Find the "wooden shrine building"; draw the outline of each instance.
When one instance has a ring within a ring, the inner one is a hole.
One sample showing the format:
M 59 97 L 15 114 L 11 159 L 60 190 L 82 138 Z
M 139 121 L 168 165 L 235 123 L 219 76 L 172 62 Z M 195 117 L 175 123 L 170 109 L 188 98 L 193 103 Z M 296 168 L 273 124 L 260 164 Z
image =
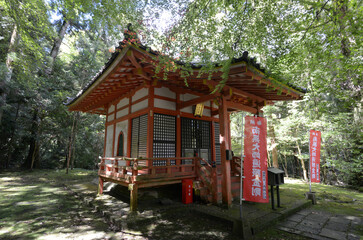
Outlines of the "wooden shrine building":
M 136 209 L 138 188 L 142 188 L 179 183 L 184 179 L 194 179 L 194 186 L 200 190 L 201 198 L 208 202 L 230 204 L 233 197 L 239 196 L 239 183 L 240 167 L 238 158 L 231 156 L 231 140 L 229 114 L 235 111 L 245 111 L 259 115 L 262 107 L 275 101 L 297 100 L 302 98 L 302 92 L 265 76 L 264 71 L 244 53 L 240 59 L 234 59 L 225 84 L 221 90 L 216 93 L 211 93 L 222 80 L 222 72 L 217 67 L 208 81 L 208 74 L 198 76 L 199 68 L 194 66 L 194 72 L 185 79 L 178 70 L 167 74 L 167 80 L 163 80 L 163 72 L 156 74 L 155 59 L 159 53 L 149 51 L 141 45 L 127 44 L 117 50 L 99 73 L 76 97 L 67 104 L 70 111 L 79 111 L 106 115 L 105 132 L 104 155 L 101 161 L 99 171 L 101 194 L 105 180 L 129 187 L 131 199 L 131 211 Z M 199 109 L 201 116 L 194 116 Z M 187 87 L 185 81 L 189 82 Z

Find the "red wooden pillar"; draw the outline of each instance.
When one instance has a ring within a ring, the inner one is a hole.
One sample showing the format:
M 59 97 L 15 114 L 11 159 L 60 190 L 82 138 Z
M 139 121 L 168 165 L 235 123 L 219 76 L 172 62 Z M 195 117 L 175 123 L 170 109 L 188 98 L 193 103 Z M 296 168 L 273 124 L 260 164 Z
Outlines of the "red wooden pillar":
M 116 133 L 116 122 L 112 125 L 114 126 L 113 129 L 113 138 L 112 145 L 113 143 L 112 150 L 112 155 L 110 156 L 115 156 L 118 154 L 116 153 L 115 152 Z M 114 107 L 114 118 L 112 119 L 116 120 L 117 106 L 117 104 L 115 104 Z
M 104 181 L 100 176 L 99 178 L 99 182 L 98 191 L 98 195 L 102 195 L 103 193 L 103 189 Z
M 229 149 L 232 149 L 231 136 L 231 126 L 230 113 L 228 113 L 228 137 L 229 145 Z
M 218 202 L 218 180 L 217 176 L 216 157 L 215 138 L 215 123 L 213 120 L 211 123 L 211 137 L 212 155 L 212 159 L 213 163 L 212 167 L 212 183 L 211 181 L 212 187 L 212 199 L 213 203 L 217 204 Z M 211 105 L 212 107 L 212 102 Z
M 106 109 L 106 114 L 107 112 L 106 116 L 105 131 L 104 144 L 104 148 L 103 157 L 105 157 L 106 150 L 107 138 L 107 126 L 108 128 L 107 124 L 108 110 L 108 104 L 103 107 Z
M 130 157 L 131 157 L 131 143 L 132 135 L 131 137 L 132 133 L 132 118 L 129 117 L 128 119 L 128 128 L 127 145 L 127 156 Z M 132 95 L 131 94 L 129 98 L 129 102 L 128 109 L 129 115 L 130 117 L 131 112 L 132 100 Z
M 154 105 L 154 87 L 150 85 L 149 89 L 148 108 L 149 108 L 148 119 L 148 125 L 147 129 L 148 133 L 147 140 L 147 158 L 152 158 L 153 156 L 153 141 L 154 123 L 154 115 L 153 111 Z M 149 162 L 146 163 L 149 164 Z
M 180 109 L 177 109 L 176 126 L 176 157 L 179 158 L 181 157 L 181 124 Z M 180 94 L 178 93 L 176 93 L 176 101 L 178 107 L 180 103 Z M 176 165 L 179 166 L 181 165 L 181 160 L 179 159 L 176 160 Z M 178 169 L 178 171 L 181 171 L 181 169 Z
M 228 120 L 227 103 L 224 95 L 223 97 L 222 95 L 219 107 L 219 120 L 220 126 L 221 148 L 221 159 L 222 181 L 222 201 L 223 203 L 228 205 L 229 207 L 232 203 L 231 182 L 231 172 L 230 161 L 226 159 L 226 150 L 231 148 L 230 147 L 228 136 L 229 128 L 228 130 L 229 123 L 228 125 Z

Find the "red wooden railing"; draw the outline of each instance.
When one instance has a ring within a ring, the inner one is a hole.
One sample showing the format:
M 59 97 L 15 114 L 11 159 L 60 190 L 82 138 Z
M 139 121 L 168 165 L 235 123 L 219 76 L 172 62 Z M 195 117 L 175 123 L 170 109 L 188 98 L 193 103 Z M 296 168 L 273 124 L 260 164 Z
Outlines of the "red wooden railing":
M 165 158 L 138 158 L 116 157 L 107 157 L 101 158 L 101 162 L 99 166 L 99 176 L 128 183 L 143 182 L 151 180 L 167 180 L 187 178 L 195 178 L 197 175 L 197 164 L 201 158 L 193 157 Z M 159 164 L 161 160 L 166 164 Z

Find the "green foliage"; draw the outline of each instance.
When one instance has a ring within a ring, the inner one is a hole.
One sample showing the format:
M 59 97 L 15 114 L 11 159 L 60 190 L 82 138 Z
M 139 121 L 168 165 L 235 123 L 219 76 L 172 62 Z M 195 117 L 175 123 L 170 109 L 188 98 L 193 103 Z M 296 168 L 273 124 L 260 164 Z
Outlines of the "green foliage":
M 0 2 L 0 70 L 1 117 L 0 138 L 0 168 L 25 166 L 30 167 L 30 161 L 35 156 L 34 167 L 38 166 L 46 168 L 63 168 L 68 157 L 71 129 L 75 118 L 77 122 L 75 132 L 75 140 L 72 146 L 74 150 L 75 166 L 93 169 L 103 151 L 104 117 L 81 114 L 76 119 L 73 113 L 69 113 L 64 105 L 68 97 L 75 96 L 99 70 L 110 55 L 108 49 L 114 40 L 119 39 L 122 32 L 120 27 L 131 21 L 136 21 L 137 16 L 136 12 L 143 6 L 135 1 L 120 2 L 78 1 L 44 1 L 40 0 L 30 1 L 19 1 L 8 0 Z M 9 40 L 16 29 L 15 40 L 12 45 Z M 68 28 L 62 29 L 66 22 L 69 22 Z M 8 81 L 3 81 L 7 76 L 11 76 Z M 60 51 L 54 51 L 58 44 Z M 65 31 L 63 36 L 60 30 Z
M 307 164 L 308 142 L 308 130 L 314 128 L 323 131 L 322 159 L 327 180 L 358 185 L 362 183 L 362 74 L 363 7 L 361 1 L 352 0 L 312 1 L 282 1 L 264 0 L 232 1 L 210 0 L 190 1 L 181 0 L 169 1 L 111 1 L 27 0 L 23 1 L 0 0 L 0 82 L 1 107 L 0 167 L 19 166 L 34 152 L 33 147 L 39 144 L 40 165 L 44 167 L 63 167 L 67 158 L 73 120 L 77 119 L 74 142 L 76 166 L 93 168 L 98 156 L 102 155 L 104 118 L 81 114 L 77 118 L 66 110 L 64 103 L 67 97 L 74 96 L 97 72 L 110 55 L 108 49 L 122 38 L 123 30 L 127 23 L 132 22 L 142 42 L 162 53 L 157 70 L 180 71 L 185 78 L 190 75 L 191 63 L 196 61 L 202 64 L 201 73 L 210 72 L 216 62 L 221 63 L 226 77 L 231 65 L 231 58 L 238 58 L 246 50 L 268 68 L 268 75 L 284 83 L 289 82 L 307 89 L 307 93 L 303 100 L 290 103 L 277 103 L 264 109 L 269 123 L 274 125 L 280 161 L 291 172 L 298 176 L 301 170 L 298 159 L 304 159 Z M 240 119 L 238 114 L 231 118 L 235 126 L 232 142 L 236 152 L 240 153 Z M 14 29 L 17 34 L 14 44 L 9 43 Z M 174 60 L 180 60 L 186 63 L 180 70 Z M 61 31 L 66 22 L 70 23 L 62 37 Z M 53 50 L 60 44 L 59 53 Z M 10 81 L 2 81 L 9 76 Z

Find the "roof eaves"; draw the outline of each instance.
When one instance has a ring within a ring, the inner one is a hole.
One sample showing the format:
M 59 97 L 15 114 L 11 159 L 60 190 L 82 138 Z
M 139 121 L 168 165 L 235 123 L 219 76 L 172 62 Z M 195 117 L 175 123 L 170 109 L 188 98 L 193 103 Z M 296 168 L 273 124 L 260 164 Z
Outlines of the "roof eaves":
M 102 80 L 102 76 L 110 70 L 113 70 L 110 67 L 119 56 L 121 55 L 121 59 L 123 55 L 124 56 L 130 47 L 131 46 L 129 46 L 122 48 L 118 47 L 114 53 L 113 53 L 109 59 L 105 64 L 100 70 L 84 88 L 80 90 L 74 98 L 69 100 L 65 105 L 69 106 L 73 105 L 76 101 L 80 99 L 80 97 L 93 87 L 101 78 Z

